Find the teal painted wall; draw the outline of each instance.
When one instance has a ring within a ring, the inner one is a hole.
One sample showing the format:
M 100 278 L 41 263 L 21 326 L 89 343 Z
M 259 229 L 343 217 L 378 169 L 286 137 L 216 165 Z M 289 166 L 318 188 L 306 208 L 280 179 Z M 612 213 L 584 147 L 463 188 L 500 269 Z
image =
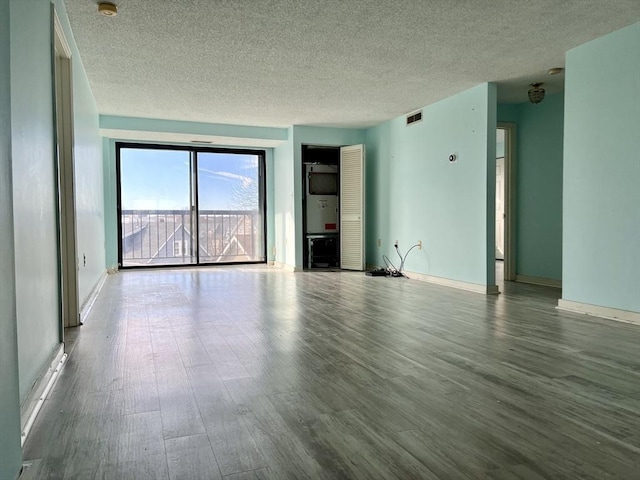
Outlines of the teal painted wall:
M 520 104 L 497 104 L 497 118 L 499 122 L 512 123 L 517 123 L 518 121 L 519 110 Z
M 103 161 L 102 140 L 100 136 L 98 110 L 70 27 L 63 0 L 56 0 L 55 7 L 72 53 L 74 125 L 74 162 L 77 254 L 80 260 L 78 264 L 78 277 L 79 299 L 81 306 L 85 303 L 105 270 L 105 243 L 104 220 Z
M 302 145 L 346 146 L 348 145 L 365 144 L 366 138 L 366 131 L 362 129 L 351 129 L 320 127 L 299 126 L 293 126 L 293 158 L 294 206 L 294 225 L 295 252 L 294 263 L 295 267 L 301 269 L 303 265 L 303 210 L 302 206 L 303 196 L 302 173 Z
M 570 50 L 566 56 L 566 96 L 565 100 L 563 212 L 564 224 L 563 249 L 563 299 L 571 301 L 631 311 L 640 313 L 640 134 L 640 22 Z
M 393 246 L 393 241 L 398 240 L 403 253 L 420 239 L 423 243 L 423 250 L 413 250 L 405 266 L 408 271 L 482 285 L 493 285 L 495 281 L 493 268 L 495 171 L 496 87 L 492 84 L 484 84 L 423 108 L 423 121 L 407 127 L 403 116 L 367 130 L 367 264 L 382 265 L 382 254 L 397 259 Z M 448 158 L 454 152 L 458 157 L 457 163 L 450 164 Z M 381 247 L 377 246 L 377 239 L 381 239 Z
M 523 103 L 519 105 L 517 150 L 515 176 L 516 216 L 516 274 L 525 275 L 558 280 L 562 280 L 562 192 L 564 101 L 564 94 L 548 95 L 541 104 Z
M 60 341 L 60 300 L 58 284 L 57 215 L 57 200 L 55 187 L 51 41 L 52 35 L 51 7 L 49 2 L 41 0 L 11 0 L 11 84 L 12 107 L 11 111 L 16 280 L 20 397 L 24 400 Z
M 11 1 L 11 98 L 13 201 L 15 237 L 16 290 L 20 384 L 20 398 L 24 400 L 61 340 L 60 329 L 61 325 L 57 236 L 57 204 L 55 162 L 55 144 L 53 115 L 52 30 L 51 3 L 44 0 Z M 74 153 L 76 184 L 76 219 L 78 254 L 87 256 L 87 266 L 81 261 L 78 267 L 79 299 L 83 304 L 104 270 L 102 147 L 98 127 L 98 114 L 70 28 L 62 0 L 54 3 L 72 53 L 74 100 Z
M 0 0 L 0 226 L 0 286 L 0 361 L 0 479 L 16 479 L 22 464 L 22 456 L 20 444 L 20 415 L 18 361 L 15 285 L 12 190 L 11 143 L 10 45 L 9 0 Z

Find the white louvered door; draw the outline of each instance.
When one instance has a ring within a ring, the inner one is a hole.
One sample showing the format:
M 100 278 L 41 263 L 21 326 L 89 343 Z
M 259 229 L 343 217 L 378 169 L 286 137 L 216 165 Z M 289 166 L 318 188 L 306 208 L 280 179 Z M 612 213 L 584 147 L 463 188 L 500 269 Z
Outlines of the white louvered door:
M 364 196 L 365 192 L 364 185 L 364 145 L 354 145 L 341 148 L 340 163 L 340 264 L 342 269 L 362 271 L 365 267 L 364 254 Z

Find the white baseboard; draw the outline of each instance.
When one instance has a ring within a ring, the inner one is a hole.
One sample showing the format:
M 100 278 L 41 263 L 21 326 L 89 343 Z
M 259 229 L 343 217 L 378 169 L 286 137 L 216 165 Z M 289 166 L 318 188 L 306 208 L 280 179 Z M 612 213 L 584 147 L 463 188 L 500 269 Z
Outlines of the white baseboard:
M 631 324 L 640 325 L 640 313 L 608 307 L 599 306 L 562 299 L 559 299 L 557 309 L 562 310 L 610 319 Z
M 80 325 L 84 324 L 101 290 L 108 275 L 108 270 L 104 270 L 98 281 L 89 295 L 87 299 L 83 305 L 81 309 L 80 316 Z
M 275 261 L 274 263 L 273 261 L 273 266 L 276 268 L 282 269 L 289 272 L 299 272 L 303 271 L 303 268 L 301 267 L 294 266 L 280 262 Z
M 24 401 L 21 406 L 21 435 L 23 444 L 35 419 L 59 372 L 66 358 L 64 351 L 64 344 L 60 343 L 54 350 L 41 374 L 34 384 L 31 390 Z
M 496 295 L 500 293 L 497 285 L 484 285 L 466 282 L 428 275 L 406 271 L 404 272 L 409 278 L 426 282 L 459 289 L 487 295 Z
M 562 288 L 562 281 L 554 279 L 525 275 L 516 274 L 515 281 L 525 283 L 546 286 L 557 288 Z

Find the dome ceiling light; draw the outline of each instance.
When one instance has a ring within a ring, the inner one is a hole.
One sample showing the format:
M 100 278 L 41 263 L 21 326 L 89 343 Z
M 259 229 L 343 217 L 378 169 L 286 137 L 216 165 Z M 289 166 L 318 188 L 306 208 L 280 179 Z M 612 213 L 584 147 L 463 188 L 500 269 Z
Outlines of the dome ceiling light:
M 106 2 L 100 2 L 102 3 L 98 3 L 98 13 L 101 15 L 109 17 L 113 17 L 117 15 L 118 9 L 116 5 L 112 3 Z

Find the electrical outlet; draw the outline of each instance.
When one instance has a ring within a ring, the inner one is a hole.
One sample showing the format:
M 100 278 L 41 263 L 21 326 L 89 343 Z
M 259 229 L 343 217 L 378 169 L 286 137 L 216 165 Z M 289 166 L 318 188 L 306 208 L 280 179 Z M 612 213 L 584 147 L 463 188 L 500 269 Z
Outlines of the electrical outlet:
M 381 247 L 381 239 L 378 239 L 377 242 L 377 246 L 380 247 Z
M 394 245 L 395 248 L 398 248 L 399 244 L 398 240 L 395 240 Z
M 421 250 L 422 248 L 422 241 L 420 240 L 418 240 L 417 245 L 418 245 L 418 249 Z

